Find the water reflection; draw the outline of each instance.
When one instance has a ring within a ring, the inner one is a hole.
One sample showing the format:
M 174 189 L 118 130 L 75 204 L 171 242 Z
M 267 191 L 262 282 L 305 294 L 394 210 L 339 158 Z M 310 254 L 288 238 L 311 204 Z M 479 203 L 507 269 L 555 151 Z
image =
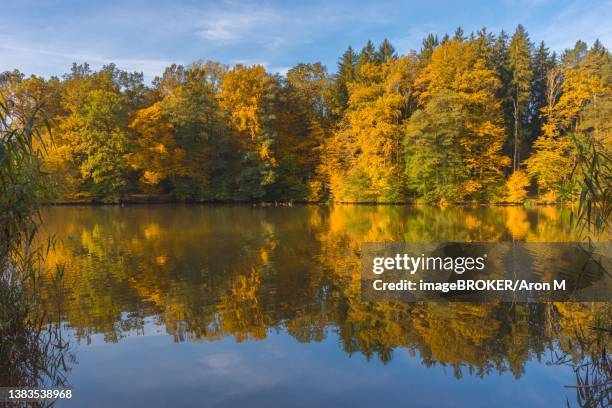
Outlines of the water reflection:
M 238 342 L 266 339 L 275 331 L 284 331 L 300 342 L 320 342 L 332 334 L 341 341 L 340 347 L 348 356 L 356 353 L 387 363 L 402 349 L 419 358 L 423 367 L 442 365 L 451 369 L 457 379 L 467 375 L 485 377 L 494 373 L 510 372 L 518 379 L 532 360 L 555 362 L 550 353 L 564 353 L 572 362 L 584 358 L 591 350 L 576 350 L 577 333 L 581 333 L 602 315 L 599 309 L 606 308 L 609 317 L 610 305 L 569 303 L 525 304 L 488 303 L 468 304 L 366 302 L 360 301 L 359 252 L 361 242 L 505 241 L 514 239 L 538 242 L 565 242 L 577 239 L 569 226 L 569 212 L 556 208 L 446 208 L 386 206 L 308 206 L 288 208 L 262 207 L 145 206 L 141 207 L 66 207 L 45 209 L 46 229 L 57 235 L 59 243 L 48 258 L 49 265 L 65 264 L 64 280 L 65 292 L 61 300 L 64 320 L 74 331 L 77 340 L 89 342 L 94 334 L 103 334 L 105 342 L 119 342 L 128 333 L 140 333 L 150 319 L 178 342 L 218 341 L 231 336 Z M 585 347 L 609 350 L 610 335 L 602 335 L 598 344 Z M 47 302 L 57 302 L 49 292 Z

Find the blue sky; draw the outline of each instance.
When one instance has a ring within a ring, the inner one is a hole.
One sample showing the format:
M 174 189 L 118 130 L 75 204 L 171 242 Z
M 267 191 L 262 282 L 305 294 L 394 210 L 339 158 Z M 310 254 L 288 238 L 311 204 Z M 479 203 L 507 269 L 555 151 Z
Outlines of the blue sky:
M 431 32 L 442 35 L 446 32 L 452 33 L 459 24 L 467 34 L 484 26 L 495 33 L 502 29 L 512 32 L 518 23 L 523 24 L 534 41 L 544 40 L 553 50 L 562 50 L 573 45 L 579 38 L 591 44 L 597 37 L 609 48 L 612 38 L 612 0 L 453 1 L 449 0 L 393 1 L 191 1 L 187 0 L 119 1 L 0 0 L 1 17 L 0 34 L 0 71 L 17 68 L 27 74 L 56 75 L 66 72 L 73 61 L 88 62 L 95 68 L 112 61 L 122 69 L 142 71 L 148 80 L 161 73 L 164 67 L 174 62 L 185 64 L 195 60 L 216 60 L 226 63 L 262 64 L 272 71 L 283 73 L 296 63 L 322 61 L 333 72 L 338 57 L 349 44 L 359 49 L 369 38 L 376 42 L 388 37 L 401 54 L 420 47 L 422 38 Z

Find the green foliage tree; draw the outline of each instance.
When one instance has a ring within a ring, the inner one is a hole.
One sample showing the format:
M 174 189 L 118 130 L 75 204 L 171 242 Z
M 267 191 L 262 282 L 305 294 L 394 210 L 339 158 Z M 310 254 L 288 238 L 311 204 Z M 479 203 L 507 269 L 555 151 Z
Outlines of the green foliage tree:
M 350 45 L 339 59 L 333 89 L 333 105 L 332 112 L 337 120 L 341 116 L 348 105 L 349 93 L 348 88 L 348 84 L 355 81 L 355 73 L 358 57 Z
M 129 149 L 127 136 L 125 132 L 125 124 L 123 100 L 119 94 L 103 90 L 95 90 L 88 95 L 84 105 L 73 113 L 72 122 L 75 127 L 74 131 L 79 135 L 72 147 L 72 156 L 79 165 L 80 172 L 85 181 L 91 183 L 92 192 L 104 201 L 116 202 L 121 199 L 125 192 L 126 182 L 126 174 L 129 169 L 126 158 Z
M 504 137 L 503 118 L 500 102 L 495 102 L 495 95 L 500 85 L 494 71 L 486 67 L 486 61 L 479 55 L 477 45 L 471 42 L 453 40 L 439 46 L 433 53 L 430 64 L 424 69 L 416 83 L 420 90 L 419 96 L 422 114 L 416 114 L 411 118 L 405 143 L 406 149 L 406 170 L 411 180 L 410 184 L 427 199 L 447 201 L 470 199 L 488 200 L 493 197 L 503 176 L 503 169 L 509 162 L 502 152 Z M 440 143 L 446 146 L 455 144 L 454 148 L 448 151 L 448 167 L 440 175 L 438 167 L 445 154 L 442 147 L 432 146 L 438 137 Z M 437 150 L 433 160 L 427 160 L 425 156 Z M 432 182 L 437 179 L 446 184 L 438 187 Z M 419 160 L 425 160 L 424 169 L 417 169 L 422 164 Z M 420 143 L 420 137 L 425 137 L 426 142 Z M 442 130 L 435 122 L 444 124 Z M 421 179 L 420 175 L 428 175 L 427 179 Z
M 209 62 L 191 64 L 184 72 L 184 79 L 180 85 L 172 88 L 169 94 L 163 98 L 162 106 L 167 113 L 174 129 L 174 138 L 177 147 L 182 153 L 177 170 L 172 176 L 173 193 L 179 198 L 201 200 L 214 198 L 215 193 L 211 188 L 213 172 L 224 166 L 223 155 L 218 154 L 225 137 L 225 130 L 217 99 L 220 81 L 225 71 L 225 67 L 216 63 Z
M 462 113 L 452 108 L 457 104 L 453 92 L 439 94 L 422 108 L 415 112 L 408 123 L 404 143 L 406 158 L 406 174 L 408 178 L 408 187 L 421 197 L 427 201 L 460 201 L 465 199 L 465 192 L 462 185 L 469 180 L 468 170 L 463 160 L 465 153 L 460 144 L 464 131 L 462 124 Z
M 220 106 L 227 117 L 230 129 L 236 133 L 242 154 L 241 172 L 238 176 L 237 184 L 239 198 L 244 199 L 263 198 L 266 194 L 266 186 L 273 184 L 276 180 L 277 174 L 278 160 L 275 154 L 276 143 L 278 136 L 275 126 L 275 102 L 280 90 L 278 79 L 268 74 L 262 66 L 246 67 L 238 64 L 235 68 L 226 73 L 221 84 L 219 96 Z
M 276 124 L 279 136 L 276 148 L 279 159 L 279 179 L 273 188 L 272 194 L 275 199 L 282 199 L 284 194 L 298 200 L 320 201 L 328 197 L 328 187 L 322 167 L 322 151 L 324 143 L 330 132 L 333 121 L 333 104 L 334 92 L 333 83 L 324 66 L 318 62 L 314 64 L 299 64 L 288 71 L 284 87 L 277 105 L 277 119 Z
M 522 130 L 530 122 L 529 105 L 531 97 L 531 82 L 533 77 L 532 66 L 532 46 L 527 33 L 522 25 L 518 25 L 516 30 L 511 39 L 508 50 L 507 58 L 509 78 L 509 86 L 508 90 L 511 103 L 513 144 L 512 165 L 513 171 L 517 171 L 520 165 L 521 149 L 521 141 L 523 137 Z
M 531 86 L 531 98 L 530 109 L 531 113 L 530 134 L 530 142 L 532 143 L 536 139 L 540 132 L 544 122 L 542 112 L 547 102 L 547 78 L 549 73 L 556 65 L 556 56 L 553 52 L 552 56 L 542 40 L 534 53 L 533 58 L 533 74 Z
M 428 34 L 428 36 L 423 40 L 421 48 L 419 55 L 420 60 L 425 64 L 428 63 L 434 50 L 440 43 L 437 35 L 432 34 Z

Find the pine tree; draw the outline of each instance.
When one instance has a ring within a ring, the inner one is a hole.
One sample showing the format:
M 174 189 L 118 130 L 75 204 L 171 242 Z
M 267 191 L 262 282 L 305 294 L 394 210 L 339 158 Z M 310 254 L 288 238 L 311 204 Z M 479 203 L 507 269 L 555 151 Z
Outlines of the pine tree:
M 350 45 L 338 62 L 337 72 L 335 80 L 333 102 L 333 106 L 332 110 L 334 115 L 339 118 L 348 106 L 348 100 L 349 96 L 348 91 L 348 84 L 356 80 L 356 75 L 355 74 L 358 57 Z
M 520 164 L 520 154 L 522 134 L 521 132 L 524 126 L 529 123 L 529 104 L 531 93 L 531 81 L 533 76 L 532 67 L 532 45 L 529 40 L 527 33 L 520 24 L 516 30 L 511 40 L 508 51 L 508 70 L 510 75 L 509 98 L 512 104 L 512 111 L 513 123 L 512 127 L 513 135 L 513 158 L 512 165 L 513 171 L 518 171 Z
M 584 41 L 578 40 L 575 44 L 573 49 L 569 49 L 564 52 L 561 58 L 563 65 L 570 67 L 576 67 L 585 57 L 588 50 L 588 46 Z
M 357 67 L 363 66 L 368 63 L 374 63 L 378 62 L 378 57 L 376 49 L 373 42 L 370 39 L 362 49 L 359 55 L 357 63 Z
M 434 50 L 439 44 L 438 35 L 430 34 L 423 40 L 421 49 L 419 55 L 420 60 L 424 63 L 428 63 Z
M 494 50 L 493 46 L 495 41 L 495 36 L 491 33 L 487 32 L 487 30 L 484 26 L 481 30 L 479 30 L 471 41 L 476 45 L 478 52 L 480 58 L 482 58 L 487 62 L 487 66 L 492 69 L 495 69 L 495 64 L 493 58 L 493 54 Z
M 464 35 L 464 30 L 459 25 L 455 31 L 453 39 L 456 40 L 461 41 L 465 41 L 466 39 L 466 37 Z
M 389 40 L 385 38 L 378 48 L 377 57 L 377 61 L 380 63 L 385 63 L 392 59 L 396 59 L 397 55 L 393 46 L 389 41 Z
M 491 61 L 494 68 L 498 73 L 499 78 L 502 82 L 502 88 L 504 88 L 504 84 L 508 82 L 507 66 L 508 52 L 508 43 L 509 39 L 507 35 L 503 29 L 494 41 L 492 45 L 491 56 Z
M 531 88 L 531 101 L 530 106 L 532 119 L 531 122 L 531 141 L 534 141 L 540 133 L 543 122 L 542 111 L 547 101 L 547 79 L 549 71 L 554 67 L 555 63 L 554 57 L 550 55 L 549 51 L 544 42 L 542 41 L 534 53 L 533 62 L 533 74 Z

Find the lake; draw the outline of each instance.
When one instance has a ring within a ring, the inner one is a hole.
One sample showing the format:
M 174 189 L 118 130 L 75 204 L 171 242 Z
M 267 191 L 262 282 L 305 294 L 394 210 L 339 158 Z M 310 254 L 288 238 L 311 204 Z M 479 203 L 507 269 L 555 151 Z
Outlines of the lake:
M 73 400 L 60 402 L 58 406 L 103 407 L 136 406 L 159 407 L 204 406 L 219 407 L 324 406 L 505 407 L 565 406 L 576 402 L 576 376 L 573 366 L 587 355 L 586 345 L 577 351 L 575 334 L 593 305 L 569 303 L 415 303 L 363 302 L 359 294 L 359 250 L 361 242 L 484 242 L 503 241 L 564 242 L 577 239 L 569 224 L 569 211 L 553 207 L 456 207 L 448 208 L 393 206 L 234 206 L 154 205 L 118 207 L 46 207 L 43 212 L 46 232 L 54 235 L 57 242 L 47 257 L 48 266 L 63 265 L 62 289 L 48 287 L 43 304 L 61 317 L 62 330 L 70 346 L 66 352 L 67 378 L 74 391 Z

